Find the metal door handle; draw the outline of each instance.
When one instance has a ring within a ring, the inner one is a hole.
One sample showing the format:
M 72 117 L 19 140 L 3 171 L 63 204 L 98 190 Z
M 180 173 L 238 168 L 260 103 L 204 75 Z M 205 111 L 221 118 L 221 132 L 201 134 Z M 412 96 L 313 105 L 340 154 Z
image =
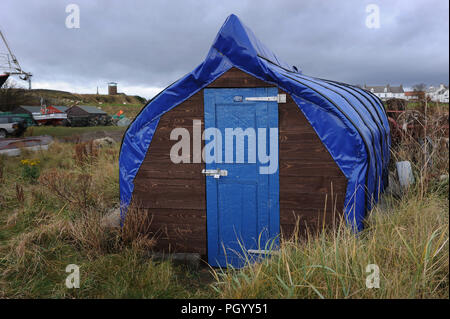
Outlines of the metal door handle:
M 226 176 L 228 175 L 228 171 L 223 169 L 203 169 L 202 172 L 202 174 L 204 174 L 207 176 L 212 176 L 217 179 L 221 177 L 222 176 Z

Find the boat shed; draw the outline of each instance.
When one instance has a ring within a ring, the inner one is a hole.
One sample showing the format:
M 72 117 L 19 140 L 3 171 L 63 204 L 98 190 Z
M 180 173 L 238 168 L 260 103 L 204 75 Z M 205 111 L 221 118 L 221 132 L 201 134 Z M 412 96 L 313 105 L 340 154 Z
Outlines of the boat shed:
M 119 156 L 121 213 L 124 219 L 130 204 L 140 206 L 141 212 L 153 215 L 150 230 L 156 240 L 155 250 L 203 254 L 212 266 L 242 266 L 242 255 L 257 255 L 277 246 L 280 239 L 308 229 L 317 230 L 334 224 L 341 216 L 354 231 L 362 230 L 365 216 L 372 208 L 387 184 L 390 142 L 390 131 L 383 104 L 374 94 L 359 87 L 336 81 L 321 79 L 303 74 L 300 68 L 284 62 L 264 45 L 235 15 L 230 15 L 217 35 L 204 61 L 194 70 L 175 82 L 148 102 L 128 128 L 124 136 Z M 228 132 L 240 129 L 245 132 L 241 143 L 236 135 L 227 140 Z M 231 152 L 231 157 L 227 158 L 229 150 L 237 150 L 239 146 L 245 150 L 242 159 Z M 300 50 L 302 45 L 291 43 L 292 50 Z M 251 145 L 256 135 L 251 132 L 257 132 L 258 146 Z M 189 142 L 187 149 L 182 145 L 186 138 Z M 257 149 L 258 161 L 253 160 Z

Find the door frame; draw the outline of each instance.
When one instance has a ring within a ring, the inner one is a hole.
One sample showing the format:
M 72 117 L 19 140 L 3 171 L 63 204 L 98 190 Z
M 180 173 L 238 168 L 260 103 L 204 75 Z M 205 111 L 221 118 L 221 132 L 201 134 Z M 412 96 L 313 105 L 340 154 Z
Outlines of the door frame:
M 219 241 L 219 234 L 218 229 L 219 225 L 218 214 L 218 207 L 212 208 L 211 204 L 218 204 L 218 192 L 217 185 L 215 194 L 208 193 L 208 185 L 213 177 L 209 177 L 205 176 L 206 212 L 207 228 L 206 226 L 207 240 L 207 251 L 208 263 L 213 266 L 220 267 L 226 266 L 230 264 L 234 267 L 241 267 L 245 265 L 245 260 L 240 261 L 232 258 L 231 260 L 221 260 L 216 248 L 212 247 L 218 245 Z M 267 202 L 268 223 L 267 228 L 272 242 L 270 248 L 277 249 L 279 245 L 280 225 L 279 186 L 279 131 L 278 132 L 277 142 L 278 148 L 278 165 L 276 173 L 268 175 L 268 204 Z M 211 126 L 212 121 L 209 107 L 216 106 L 215 99 L 215 93 L 229 91 L 231 100 L 236 95 L 243 96 L 244 100 L 246 96 L 256 96 L 265 97 L 278 95 L 278 87 L 258 87 L 256 88 L 210 88 L 204 89 L 204 130 Z M 267 128 L 272 128 L 276 127 L 279 130 L 278 110 L 279 106 L 277 102 L 265 102 L 250 102 L 253 103 L 267 103 Z M 239 103 L 243 107 L 251 103 L 244 103 L 230 100 L 230 103 L 234 102 Z M 261 256 L 249 254 L 252 259 L 256 259 Z M 213 124 L 216 125 L 215 110 Z M 216 221 L 210 220 L 213 214 Z M 208 164 L 205 164 L 205 168 L 208 168 Z M 225 154 L 222 154 L 223 161 Z M 268 130 L 266 137 L 269 136 Z

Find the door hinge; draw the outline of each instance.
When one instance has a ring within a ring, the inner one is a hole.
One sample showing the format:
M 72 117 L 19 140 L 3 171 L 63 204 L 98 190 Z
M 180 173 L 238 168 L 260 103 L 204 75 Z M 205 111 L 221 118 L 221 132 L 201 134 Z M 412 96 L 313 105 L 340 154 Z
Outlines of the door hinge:
M 275 101 L 279 103 L 286 103 L 286 94 L 278 94 L 277 96 L 261 97 L 246 97 L 245 100 L 248 101 Z

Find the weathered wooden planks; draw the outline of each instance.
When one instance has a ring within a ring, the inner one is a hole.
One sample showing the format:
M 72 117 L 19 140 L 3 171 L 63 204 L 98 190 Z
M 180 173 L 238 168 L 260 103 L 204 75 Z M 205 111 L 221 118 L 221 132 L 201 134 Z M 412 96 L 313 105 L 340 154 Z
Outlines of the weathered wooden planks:
M 329 224 L 333 223 L 333 216 L 339 218 L 342 213 L 347 182 L 345 177 L 326 149 L 305 117 L 291 97 L 287 94 L 287 104 L 279 104 L 279 135 L 280 197 L 280 223 L 283 236 L 288 237 L 292 235 L 299 217 L 299 233 L 304 234 L 307 227 L 313 232 L 324 223 L 323 214 L 326 214 L 325 223 Z
M 186 128 L 192 136 L 192 128 L 193 120 L 203 120 L 203 92 L 201 91 L 162 116 L 146 156 L 135 179 L 135 186 L 132 199 L 143 208 L 149 210 L 153 216 L 151 231 L 156 240 L 155 250 L 162 251 L 176 251 L 206 254 L 206 210 L 205 177 L 201 172 L 204 167 L 203 163 L 193 163 L 193 153 L 191 148 L 190 155 L 190 163 L 175 164 L 170 159 L 170 149 L 177 141 L 170 140 L 170 133 L 174 128 L 181 127 Z

